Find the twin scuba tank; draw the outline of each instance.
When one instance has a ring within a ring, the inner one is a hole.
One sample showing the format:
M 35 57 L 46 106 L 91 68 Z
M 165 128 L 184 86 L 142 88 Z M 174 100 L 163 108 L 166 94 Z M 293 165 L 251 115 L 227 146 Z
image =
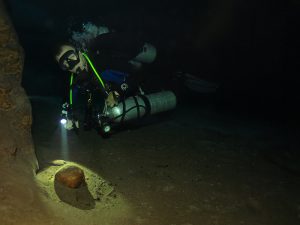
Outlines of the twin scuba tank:
M 103 133 L 109 133 L 114 125 L 119 125 L 124 122 L 145 117 L 145 116 L 167 111 L 174 109 L 176 106 L 176 98 L 175 94 L 171 91 L 162 91 L 160 92 L 154 93 L 146 95 L 138 95 L 129 97 L 124 100 L 120 102 L 116 106 L 112 107 L 107 107 L 101 115 L 100 112 L 97 116 L 98 122 Z

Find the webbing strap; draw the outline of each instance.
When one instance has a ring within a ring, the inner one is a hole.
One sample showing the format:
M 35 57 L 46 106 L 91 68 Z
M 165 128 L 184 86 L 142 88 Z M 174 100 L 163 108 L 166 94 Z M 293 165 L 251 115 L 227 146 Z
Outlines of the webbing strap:
M 69 100 L 70 106 L 72 106 L 73 100 L 73 81 L 74 75 L 72 72 L 70 80 L 70 85 Z
M 105 86 L 103 81 L 95 68 L 91 61 L 87 55 L 88 54 L 83 53 L 82 54 L 86 59 L 93 70 L 96 76 L 104 89 L 105 89 Z
M 122 116 L 120 121 L 121 125 L 124 121 L 126 113 L 127 113 L 126 110 L 125 100 L 123 100 L 122 103 Z
M 145 111 L 146 109 L 144 116 L 144 117 L 151 113 L 151 105 L 149 99 L 144 95 L 137 95 L 144 101 L 145 105 Z
M 133 98 L 137 108 L 137 118 L 140 118 L 140 106 L 136 97 L 134 95 Z
M 88 54 L 83 53 L 82 54 L 88 62 L 97 78 L 102 86 L 104 90 L 105 93 L 105 87 L 104 83 L 99 74 L 95 68 L 91 61 L 87 55 Z M 72 107 L 73 101 L 73 89 L 72 85 L 73 85 L 74 74 L 72 72 L 70 80 L 70 84 L 69 101 L 69 102 Z

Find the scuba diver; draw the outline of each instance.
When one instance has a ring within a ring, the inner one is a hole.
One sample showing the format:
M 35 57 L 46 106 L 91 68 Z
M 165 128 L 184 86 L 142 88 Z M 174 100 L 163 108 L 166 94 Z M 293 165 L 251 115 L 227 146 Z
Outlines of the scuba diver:
M 84 96 L 83 105 L 84 103 L 84 128 L 87 130 L 93 128 L 94 120 L 93 122 L 95 108 L 98 112 L 101 106 L 99 104 L 104 101 L 104 109 L 108 108 L 112 108 L 129 96 L 143 93 L 137 82 L 137 75 L 144 63 L 148 64 L 153 62 L 156 57 L 156 48 L 152 45 L 143 41 L 142 36 L 126 33 L 111 32 L 100 35 L 87 43 L 85 50 L 79 49 L 70 44 L 64 44 L 59 47 L 55 54 L 55 58 L 62 70 L 70 72 L 69 85 L 67 93 L 65 93 L 66 98 L 62 107 L 62 114 L 64 126 L 67 130 L 79 128 L 80 107 L 80 96 Z

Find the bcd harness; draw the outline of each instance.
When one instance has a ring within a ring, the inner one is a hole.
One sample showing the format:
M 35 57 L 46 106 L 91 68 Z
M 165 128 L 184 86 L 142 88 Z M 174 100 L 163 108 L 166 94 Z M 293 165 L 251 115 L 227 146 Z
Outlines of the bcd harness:
M 89 58 L 86 53 L 82 53 L 82 54 L 89 64 L 93 71 L 95 76 L 96 76 L 102 87 L 105 92 L 106 92 L 105 89 L 105 85 L 99 74 L 93 64 Z M 74 77 L 74 73 L 71 73 L 70 82 L 69 100 L 70 105 L 72 108 L 73 100 L 73 86 L 72 88 Z

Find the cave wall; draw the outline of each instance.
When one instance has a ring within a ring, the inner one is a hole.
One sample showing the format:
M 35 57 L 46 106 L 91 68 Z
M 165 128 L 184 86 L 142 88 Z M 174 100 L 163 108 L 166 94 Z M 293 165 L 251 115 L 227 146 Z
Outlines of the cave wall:
M 35 199 L 32 194 L 32 190 L 36 190 L 33 180 L 34 174 L 38 167 L 37 160 L 35 156 L 31 132 L 31 126 L 32 120 L 30 103 L 23 88 L 22 89 L 21 84 L 24 56 L 24 52 L 18 41 L 17 35 L 7 14 L 2 0 L 0 0 L 0 175 L 1 179 L 0 188 L 0 224 L 14 224 L 14 222 L 21 221 L 24 217 L 22 210 L 25 203 L 31 202 Z
M 29 100 L 24 90 L 21 86 L 22 73 L 24 58 L 24 53 L 22 48 L 19 43 L 17 35 L 11 22 L 5 10 L 3 2 L 0 0 L 0 138 L 0 161 L 1 165 L 15 163 L 21 160 L 25 160 L 31 165 L 28 167 L 37 170 L 37 161 L 35 156 L 31 134 L 31 122 L 32 124 L 31 108 Z
M 32 119 L 30 102 L 24 90 L 21 86 L 21 82 L 24 58 L 24 53 L 22 48 L 19 43 L 17 35 L 4 7 L 3 1 L 0 0 L 0 175 L 1 179 L 0 184 L 0 225 L 31 224 L 35 225 L 42 224 L 60 224 L 53 221 L 53 216 L 49 214 L 47 208 L 41 199 L 41 193 L 39 188 L 35 181 L 35 173 L 38 168 L 37 160 L 34 151 L 34 147 L 31 132 L 31 127 Z

